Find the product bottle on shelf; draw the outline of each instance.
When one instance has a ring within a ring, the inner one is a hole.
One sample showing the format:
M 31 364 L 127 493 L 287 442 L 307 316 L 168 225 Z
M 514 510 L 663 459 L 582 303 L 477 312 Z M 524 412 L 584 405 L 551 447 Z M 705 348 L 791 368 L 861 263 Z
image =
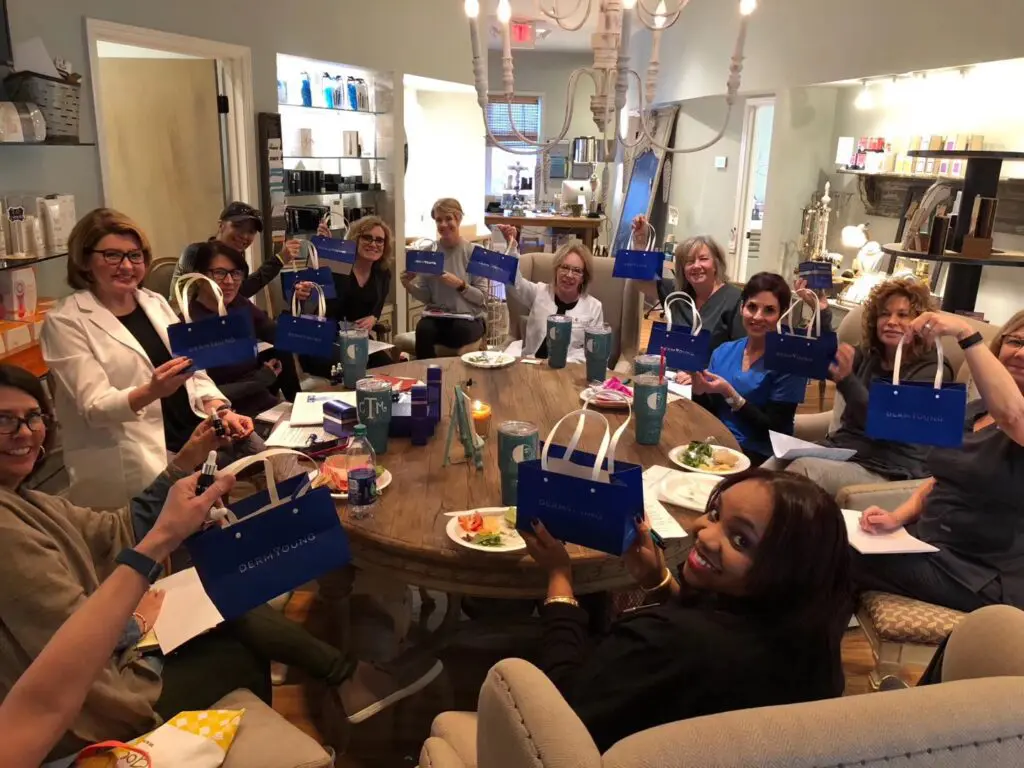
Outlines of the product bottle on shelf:
M 364 79 L 357 79 L 357 102 L 360 110 L 365 111 L 369 111 L 368 87 Z
M 347 78 L 347 88 L 348 100 L 351 110 L 359 110 L 358 100 L 357 87 L 356 79 L 351 76 Z
M 326 108 L 333 109 L 335 105 L 334 102 L 334 87 L 333 78 L 326 72 L 324 72 L 322 81 Z
M 301 82 L 301 94 L 302 106 L 307 107 L 312 107 L 312 93 L 310 76 L 307 72 L 303 72 Z
M 334 78 L 334 82 L 333 86 L 334 90 L 334 107 L 337 109 L 345 109 L 346 105 L 344 81 L 341 75 L 339 75 Z
M 366 426 L 358 423 L 354 428 L 354 434 L 346 451 L 348 487 L 348 498 L 350 517 L 355 520 L 369 518 L 373 513 L 377 499 L 375 453 L 366 435 Z
M 279 104 L 288 104 L 288 90 L 286 81 L 282 79 L 277 79 L 277 95 Z

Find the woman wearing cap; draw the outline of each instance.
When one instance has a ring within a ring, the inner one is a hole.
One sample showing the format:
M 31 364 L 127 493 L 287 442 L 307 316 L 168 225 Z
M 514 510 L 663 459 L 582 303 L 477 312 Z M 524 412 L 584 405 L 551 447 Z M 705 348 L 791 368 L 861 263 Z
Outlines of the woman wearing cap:
M 465 315 L 469 317 L 422 316 L 416 327 L 416 357 L 422 360 L 436 357 L 435 344 L 457 349 L 479 340 L 485 333 L 485 305 L 487 297 L 487 279 L 468 275 L 467 267 L 474 246 L 460 236 L 460 225 L 464 215 L 460 202 L 451 198 L 442 198 L 435 203 L 430 212 L 438 231 L 438 250 L 444 254 L 444 272 L 440 276 L 420 275 L 404 272 L 400 277 L 402 284 L 412 296 L 439 313 Z
M 263 230 L 263 223 L 260 211 L 244 202 L 236 201 L 229 204 L 220 214 L 217 232 L 209 241 L 216 240 L 244 254 Z M 293 239 L 285 242 L 276 257 L 264 261 L 257 271 L 247 276 L 240 287 L 239 294 L 244 298 L 250 298 L 275 279 L 283 267 L 299 256 L 301 241 Z M 184 249 L 172 276 L 171 287 L 172 292 L 181 276 L 195 271 L 195 261 L 198 247 L 203 243 L 192 243 Z
M 97 209 L 80 219 L 69 237 L 68 284 L 77 291 L 60 302 L 46 318 L 41 336 L 42 352 L 52 374 L 64 445 L 64 460 L 70 476 L 70 497 L 73 503 L 103 508 L 121 506 L 151 483 L 167 464 L 169 455 L 180 451 L 202 419 L 218 416 L 233 445 L 221 451 L 222 461 L 262 449 L 262 442 L 253 433 L 252 420 L 235 412 L 205 371 L 193 371 L 189 359 L 171 356 L 166 328 L 179 319 L 161 295 L 140 286 L 152 257 L 149 242 L 142 230 L 129 217 L 110 209 Z

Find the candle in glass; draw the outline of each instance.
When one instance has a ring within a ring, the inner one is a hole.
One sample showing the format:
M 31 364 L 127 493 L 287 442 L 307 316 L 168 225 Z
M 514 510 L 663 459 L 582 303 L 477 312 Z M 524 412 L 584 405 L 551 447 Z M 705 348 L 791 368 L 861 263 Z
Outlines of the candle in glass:
M 472 404 L 472 417 L 475 433 L 481 437 L 487 437 L 490 428 L 492 412 L 491 406 L 476 399 Z

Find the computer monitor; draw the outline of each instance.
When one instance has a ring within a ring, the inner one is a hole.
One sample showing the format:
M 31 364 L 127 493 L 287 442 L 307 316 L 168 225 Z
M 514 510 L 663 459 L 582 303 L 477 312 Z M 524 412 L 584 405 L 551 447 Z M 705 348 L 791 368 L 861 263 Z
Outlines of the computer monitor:
M 589 201 L 591 192 L 589 180 L 585 182 L 564 180 L 561 187 L 561 204 L 565 206 L 578 203 L 580 195 Z

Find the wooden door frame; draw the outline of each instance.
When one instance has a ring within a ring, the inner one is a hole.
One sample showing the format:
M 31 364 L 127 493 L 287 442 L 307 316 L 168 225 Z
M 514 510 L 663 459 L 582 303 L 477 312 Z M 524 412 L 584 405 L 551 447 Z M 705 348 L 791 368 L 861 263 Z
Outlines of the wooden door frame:
M 753 142 L 755 135 L 757 110 L 763 107 L 776 104 L 776 97 L 771 95 L 747 98 L 744 103 L 744 117 L 741 138 L 736 203 L 734 213 L 735 242 L 736 244 L 733 279 L 740 282 L 746 282 L 747 260 L 744 256 L 744 246 L 746 227 L 749 220 L 748 216 L 750 187 L 749 182 L 750 170 L 754 161 Z
M 255 137 L 251 119 L 254 104 L 251 50 L 247 47 L 100 20 L 87 17 L 85 21 L 90 65 L 97 137 L 104 201 L 108 204 L 109 159 L 104 150 L 106 146 L 100 94 L 99 42 L 114 43 L 171 52 L 220 62 L 224 73 L 224 94 L 229 98 L 230 110 L 226 118 L 227 131 L 226 142 L 228 150 L 225 160 L 227 185 L 225 192 L 232 200 L 258 201 L 259 193 L 256 166 Z M 262 263 L 261 243 L 259 238 L 253 243 L 252 262 Z

